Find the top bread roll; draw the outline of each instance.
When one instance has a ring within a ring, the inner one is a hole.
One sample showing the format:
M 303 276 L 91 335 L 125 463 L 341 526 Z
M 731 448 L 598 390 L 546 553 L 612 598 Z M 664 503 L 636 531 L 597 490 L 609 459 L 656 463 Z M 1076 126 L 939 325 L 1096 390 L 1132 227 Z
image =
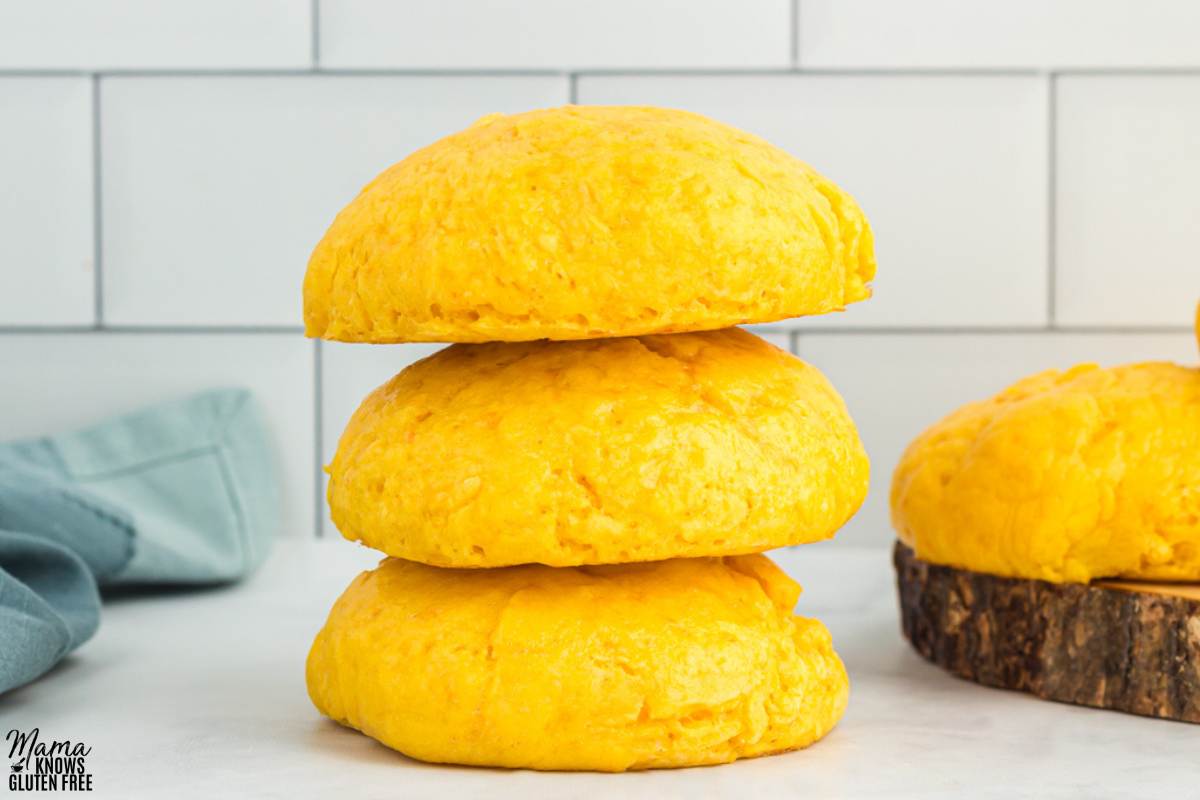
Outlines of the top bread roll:
M 371 343 L 566 340 L 705 330 L 831 312 L 868 297 L 875 267 L 870 227 L 854 200 L 805 164 L 759 138 L 692 113 L 645 107 L 572 106 L 513 115 L 492 115 L 407 157 L 378 176 L 338 215 L 310 258 L 304 289 L 306 335 L 334 340 Z

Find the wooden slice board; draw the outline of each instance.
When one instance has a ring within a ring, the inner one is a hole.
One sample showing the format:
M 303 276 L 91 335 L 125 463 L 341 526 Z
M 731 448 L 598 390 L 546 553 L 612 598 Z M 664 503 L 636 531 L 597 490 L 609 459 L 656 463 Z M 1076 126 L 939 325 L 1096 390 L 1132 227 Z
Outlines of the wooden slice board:
M 1024 691 L 1046 699 L 1200 724 L 1200 586 L 1192 584 L 1162 584 L 1116 581 L 1085 585 L 1005 578 L 923 562 L 906 545 L 897 542 L 894 553 L 903 634 L 923 657 L 957 675 L 990 686 Z

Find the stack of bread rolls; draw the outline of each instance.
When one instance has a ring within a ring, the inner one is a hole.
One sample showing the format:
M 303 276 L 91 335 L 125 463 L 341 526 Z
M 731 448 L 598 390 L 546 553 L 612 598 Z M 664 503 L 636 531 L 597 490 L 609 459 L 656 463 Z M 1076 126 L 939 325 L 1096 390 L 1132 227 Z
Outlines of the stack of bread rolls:
M 822 623 L 791 614 L 801 588 L 760 552 L 829 538 L 854 514 L 867 492 L 868 461 L 841 398 L 817 370 L 735 325 L 837 311 L 868 296 L 875 268 L 870 228 L 854 200 L 806 165 L 760 139 L 692 113 L 634 107 L 568 107 L 508 116 L 492 115 L 388 168 L 339 214 L 311 257 L 303 290 L 307 335 L 351 343 L 447 342 L 453 345 L 409 367 L 369 395 L 349 422 L 328 471 L 331 517 L 342 534 L 389 556 L 346 589 L 314 642 L 306 667 L 310 697 L 321 712 L 415 758 L 435 762 L 543 769 L 620 770 L 710 764 L 805 747 L 832 729 L 848 702 L 847 676 Z

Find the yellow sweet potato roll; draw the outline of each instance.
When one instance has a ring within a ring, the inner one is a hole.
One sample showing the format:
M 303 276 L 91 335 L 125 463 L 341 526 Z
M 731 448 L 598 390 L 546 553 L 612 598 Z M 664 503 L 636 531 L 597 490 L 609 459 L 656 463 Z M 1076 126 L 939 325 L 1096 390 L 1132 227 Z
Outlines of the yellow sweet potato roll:
M 490 570 L 441 569 L 393 558 L 358 576 L 336 603 L 312 647 L 307 664 L 308 693 L 321 712 L 405 754 L 423 761 L 549 770 L 622 770 L 714 764 L 808 746 L 831 730 L 847 706 L 848 679 L 823 624 L 791 614 L 801 589 L 764 556 L 753 555 L 715 559 L 683 559 L 643 564 L 557 569 L 531 565 Z
M 736 324 L 831 312 L 868 297 L 875 267 L 870 227 L 854 200 L 805 164 L 759 138 L 692 113 L 654 108 L 581 106 L 485 117 L 471 127 L 418 151 L 379 175 L 339 214 L 311 256 L 304 285 L 304 317 L 308 336 L 356 342 L 563 340 L 716 329 Z
M 367 397 L 346 428 L 330 468 L 328 496 L 333 520 L 344 536 L 390 555 L 440 566 L 491 567 L 533 562 L 557 566 L 614 563 L 753 552 L 828 538 L 858 509 L 866 494 L 869 467 L 855 428 L 838 394 L 816 369 L 742 329 L 586 341 L 455 345 L 411 366 Z
M 986 401 L 969 404 L 930 428 L 911 444 L 895 471 L 891 494 L 893 526 L 922 560 L 986 573 L 1059 582 L 1085 582 L 1102 577 L 1200 581 L 1200 370 L 1167 363 L 1144 363 L 1106 369 L 1091 365 L 1033 375 Z

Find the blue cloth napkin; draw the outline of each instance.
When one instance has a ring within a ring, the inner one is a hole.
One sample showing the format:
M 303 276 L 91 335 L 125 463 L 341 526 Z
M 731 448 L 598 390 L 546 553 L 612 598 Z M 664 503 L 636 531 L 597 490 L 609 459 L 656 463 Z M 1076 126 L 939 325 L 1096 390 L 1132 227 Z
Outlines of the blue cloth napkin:
M 279 521 L 279 495 L 272 454 L 257 405 L 249 392 L 238 388 L 210 391 L 120 417 L 74 433 L 0 445 L 0 693 L 37 678 L 96 632 L 100 616 L 100 588 L 127 585 L 200 585 L 234 581 L 250 573 L 265 558 Z

